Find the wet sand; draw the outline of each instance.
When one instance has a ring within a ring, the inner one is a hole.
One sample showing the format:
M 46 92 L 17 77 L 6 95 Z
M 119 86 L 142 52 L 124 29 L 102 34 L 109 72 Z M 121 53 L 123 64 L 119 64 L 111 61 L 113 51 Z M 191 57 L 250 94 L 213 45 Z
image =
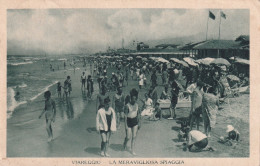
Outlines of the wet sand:
M 86 94 L 82 94 L 81 88 L 80 77 L 82 73 L 82 69 L 75 72 L 69 71 L 65 74 L 63 71 L 57 72 L 57 78 L 65 78 L 60 81 L 65 81 L 66 75 L 70 75 L 72 80 L 72 94 L 71 98 L 68 102 L 64 102 L 57 98 L 55 90 L 57 86 L 50 88 L 56 102 L 57 112 L 56 120 L 53 125 L 54 139 L 51 143 L 47 143 L 47 133 L 45 127 L 45 118 L 37 119 L 44 106 L 43 96 L 34 102 L 18 107 L 12 118 L 7 120 L 7 157 L 92 157 L 99 158 L 101 137 L 95 130 L 96 106 L 96 94 L 90 102 L 86 98 Z M 123 150 L 123 143 L 125 135 L 125 131 L 122 122 L 120 129 L 111 136 L 109 154 L 114 158 L 121 158 L 144 157 L 159 158 L 183 157 L 187 158 L 192 157 L 249 157 L 249 94 L 244 94 L 236 98 L 230 98 L 230 108 L 228 103 L 221 105 L 222 109 L 218 111 L 216 128 L 212 130 L 212 135 L 209 139 L 209 143 L 218 150 L 214 152 L 202 152 L 198 153 L 184 152 L 182 149 L 182 142 L 178 142 L 177 135 L 180 128 L 179 120 L 189 115 L 189 109 L 176 109 L 177 120 L 168 120 L 164 118 L 160 121 L 153 121 L 143 120 L 141 129 L 138 132 L 136 143 L 136 150 L 137 156 L 132 156 L 128 150 L 126 151 Z M 225 132 L 227 124 L 231 124 L 240 131 L 242 141 L 236 146 L 231 147 L 218 143 L 216 137 L 221 135 L 225 136 Z M 129 85 L 123 88 L 123 93 L 128 94 L 133 87 L 138 88 L 138 81 L 132 81 L 130 77 Z M 139 98 L 143 98 L 144 94 L 148 90 L 142 89 L 139 94 Z M 159 86 L 157 91 L 159 96 L 163 87 Z M 169 114 L 169 110 L 164 110 L 165 117 Z M 200 131 L 203 131 L 203 123 L 201 122 Z M 110 92 L 111 99 L 114 92 Z M 109 69 L 107 73 L 112 73 Z M 99 90 L 95 86 L 95 91 Z M 159 82 L 162 80 L 158 77 Z

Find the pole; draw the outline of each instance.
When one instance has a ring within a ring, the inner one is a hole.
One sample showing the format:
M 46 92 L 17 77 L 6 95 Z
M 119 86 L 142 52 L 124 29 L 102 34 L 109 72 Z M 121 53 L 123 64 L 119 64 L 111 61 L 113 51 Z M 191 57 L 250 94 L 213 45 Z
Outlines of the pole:
M 206 41 L 207 39 L 208 29 L 208 25 L 209 17 L 208 15 L 207 24 L 206 37 Z
M 220 12 L 220 16 L 219 29 L 219 36 L 218 40 L 220 40 L 220 31 L 221 19 L 221 14 Z

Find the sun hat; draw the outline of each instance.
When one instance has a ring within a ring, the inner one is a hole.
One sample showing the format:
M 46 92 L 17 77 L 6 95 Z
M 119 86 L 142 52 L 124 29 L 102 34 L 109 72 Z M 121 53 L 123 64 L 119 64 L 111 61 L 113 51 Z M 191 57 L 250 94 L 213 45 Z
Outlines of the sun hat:
M 232 125 L 227 125 L 227 130 L 226 131 L 227 133 L 235 129 L 234 128 Z

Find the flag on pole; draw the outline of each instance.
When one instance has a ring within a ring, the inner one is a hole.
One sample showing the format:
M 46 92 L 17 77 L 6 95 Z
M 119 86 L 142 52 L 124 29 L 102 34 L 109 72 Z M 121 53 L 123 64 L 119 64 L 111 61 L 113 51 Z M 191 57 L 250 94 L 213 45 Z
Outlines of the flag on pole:
M 225 15 L 222 11 L 220 13 L 222 18 L 223 17 L 225 20 L 226 18 L 226 13 Z
M 210 10 L 209 12 L 209 17 L 214 20 L 215 20 L 215 16 Z

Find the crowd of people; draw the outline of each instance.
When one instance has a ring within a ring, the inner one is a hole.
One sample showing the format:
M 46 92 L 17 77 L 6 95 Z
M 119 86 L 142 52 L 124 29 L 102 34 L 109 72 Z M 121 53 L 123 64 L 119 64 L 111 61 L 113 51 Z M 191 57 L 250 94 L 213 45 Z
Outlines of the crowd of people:
M 124 144 L 124 148 L 129 138 L 129 133 L 133 133 L 132 138 L 131 150 L 134 155 L 134 143 L 137 131 L 140 126 L 142 118 L 138 117 L 149 116 L 149 120 L 155 120 L 162 119 L 162 112 L 158 101 L 157 86 L 159 86 L 158 76 L 161 76 L 161 86 L 164 86 L 164 90 L 160 96 L 160 100 L 170 100 L 170 117 L 167 119 L 173 119 L 177 117 L 175 111 L 181 93 L 187 98 L 191 97 L 191 106 L 190 115 L 188 118 L 189 130 L 185 130 L 187 140 L 187 144 L 186 144 L 190 151 L 207 150 L 214 151 L 214 148 L 208 146 L 208 141 L 207 139 L 211 137 L 211 131 L 215 126 L 217 113 L 219 106 L 219 99 L 233 96 L 233 89 L 236 88 L 249 85 L 248 74 L 246 70 L 239 74 L 235 65 L 230 66 L 212 64 L 210 65 L 199 64 L 195 66 L 190 65 L 187 67 L 177 63 L 172 63 L 170 66 L 166 63 L 162 63 L 154 61 L 145 61 L 142 59 L 117 60 L 110 63 L 109 59 L 101 59 L 101 62 L 94 62 L 98 66 L 105 66 L 103 69 L 99 67 L 97 74 L 99 78 L 100 89 L 103 91 L 112 91 L 117 88 L 117 92 L 114 97 L 115 104 L 112 104 L 116 111 L 117 118 L 117 128 L 120 124 L 120 117 L 122 117 L 121 113 L 124 112 L 125 116 L 126 138 Z M 128 72 L 130 71 L 131 80 L 134 80 L 138 82 L 139 91 L 145 88 L 146 92 L 143 99 L 141 99 L 143 106 L 137 111 L 139 109 L 133 107 L 137 97 L 133 101 L 131 93 L 137 89 L 132 89 L 130 93 L 130 103 L 123 100 L 122 89 L 125 81 L 128 86 Z M 228 132 L 228 137 L 220 139 L 224 142 L 230 140 L 235 140 L 234 136 L 230 136 L 231 131 L 237 139 L 240 133 L 234 129 Z M 112 73 L 111 80 L 112 84 L 109 84 L 109 79 L 106 72 L 106 66 L 114 67 L 116 68 L 116 73 Z M 204 123 L 204 133 L 201 132 L 199 128 L 201 115 Z M 147 80 L 150 76 L 150 88 L 147 88 Z M 236 76 L 241 78 L 241 82 L 237 81 L 237 79 L 232 79 Z M 197 130 L 193 129 L 195 121 Z M 229 79 L 228 75 L 233 75 L 234 77 Z M 167 91 L 170 87 L 171 91 Z M 131 112 L 135 109 L 134 113 Z
M 164 100 L 170 102 L 168 119 L 176 119 L 176 108 L 179 101 L 183 98 L 190 102 L 190 113 L 187 119 L 186 125 L 182 125 L 179 135 L 187 141 L 184 145 L 184 150 L 189 149 L 189 151 L 198 151 L 207 150 L 212 151 L 216 150 L 208 145 L 208 140 L 211 136 L 211 133 L 215 126 L 217 119 L 217 113 L 221 102 L 225 101 L 225 98 L 239 95 L 235 89 L 240 87 L 249 85 L 249 72 L 239 71 L 236 64 L 228 65 L 210 64 L 212 65 L 199 64 L 186 66 L 181 63 L 173 62 L 161 62 L 153 59 L 126 57 L 91 57 L 87 58 L 83 58 L 83 67 L 86 67 L 86 62 L 89 62 L 89 75 L 83 72 L 81 78 L 81 89 L 85 90 L 85 83 L 87 83 L 88 96 L 91 100 L 94 90 L 94 83 L 96 82 L 99 88 L 96 103 L 96 129 L 101 136 L 101 156 L 110 156 L 107 151 L 111 134 L 120 128 L 122 118 L 124 121 L 124 126 L 126 133 L 123 145 L 126 150 L 128 142 L 131 139 L 131 153 L 136 156 L 135 145 L 136 137 L 142 121 L 146 116 L 150 120 L 162 120 L 163 116 L 162 110 L 160 106 L 160 101 Z M 227 130 L 228 136 L 219 138 L 223 143 L 232 140 L 239 140 L 239 133 L 233 126 L 229 125 Z M 64 87 L 58 82 L 58 96 L 61 97 L 61 88 L 64 88 L 64 97 L 69 97 L 72 90 L 70 76 L 68 76 L 64 83 Z M 50 120 L 54 119 L 55 113 L 51 115 L 46 116 L 47 130 L 50 138 L 51 132 Z M 136 81 L 136 88 L 132 88 L 129 93 L 123 92 L 123 88 L 131 85 L 129 84 Z M 46 94 L 45 111 L 48 112 L 50 105 L 50 94 Z M 201 122 L 201 116 L 204 124 L 204 130 L 202 133 L 199 127 Z M 164 90 L 158 95 L 158 87 L 162 85 Z M 144 92 L 145 94 L 143 99 L 138 96 L 139 92 Z M 112 99 L 110 99 L 108 92 L 113 93 Z M 142 105 L 138 104 L 138 100 L 141 101 Z M 194 130 L 194 121 L 196 128 Z

